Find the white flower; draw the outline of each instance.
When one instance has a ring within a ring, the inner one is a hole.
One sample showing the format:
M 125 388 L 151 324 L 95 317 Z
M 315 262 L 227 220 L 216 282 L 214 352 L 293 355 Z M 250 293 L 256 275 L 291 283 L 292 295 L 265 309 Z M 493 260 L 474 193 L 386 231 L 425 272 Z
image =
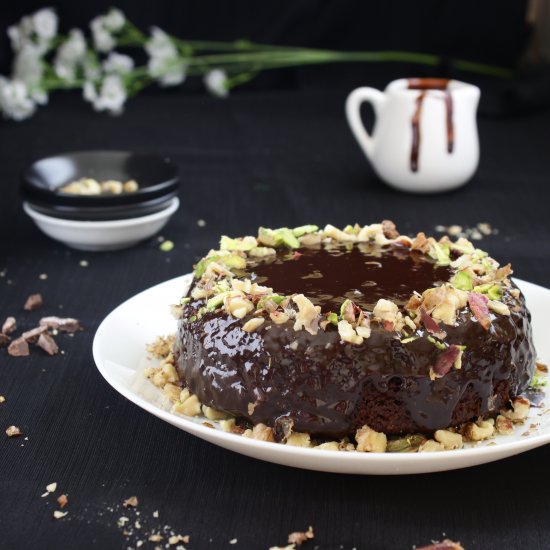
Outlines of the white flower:
M 109 12 L 103 17 L 103 23 L 105 28 L 111 31 L 115 32 L 121 30 L 126 23 L 126 19 L 122 11 L 115 8 L 111 8 Z
M 27 43 L 14 57 L 12 72 L 12 78 L 22 82 L 28 87 L 37 86 L 41 81 L 43 73 L 43 68 L 41 55 L 39 50 L 34 45 Z
M 27 43 L 20 51 L 16 53 L 13 64 L 12 77 L 13 80 L 23 83 L 27 89 L 29 95 L 36 103 L 43 104 L 47 103 L 48 97 L 46 93 L 42 88 L 43 64 L 40 49 L 31 43 Z
M 224 70 L 220 69 L 214 69 L 205 74 L 204 79 L 204 83 L 207 90 L 213 95 L 217 97 L 224 98 L 229 95 L 229 90 L 227 86 L 227 74 Z
M 27 88 L 23 82 L 15 80 L 9 80 L 0 76 L 0 110 L 5 118 L 11 119 L 19 121 L 29 117 L 35 112 L 36 108 L 35 104 L 29 96 Z
M 123 107 L 127 97 L 127 93 L 122 80 L 119 75 L 107 75 L 102 82 L 98 93 L 95 85 L 91 82 L 86 82 L 83 91 L 83 98 L 91 103 L 96 111 L 106 111 L 112 114 L 119 114 L 123 111 Z
M 75 79 L 77 68 L 83 64 L 86 56 L 87 47 L 85 38 L 83 32 L 79 29 L 72 29 L 69 33 L 68 37 L 58 49 L 53 64 L 56 75 L 65 80 L 71 81 Z
M 132 58 L 126 55 L 115 52 L 111 52 L 107 58 L 103 62 L 103 70 L 107 73 L 126 74 L 132 71 L 134 67 L 134 62 Z
M 104 23 L 104 19 L 102 16 L 98 16 L 91 21 L 90 26 L 95 47 L 99 52 L 107 52 L 111 50 L 115 47 L 116 42 L 110 31 L 105 28 Z
M 52 39 L 57 34 L 58 18 L 54 10 L 50 8 L 44 8 L 32 14 L 33 29 L 39 38 L 48 41 Z
M 91 21 L 90 26 L 92 33 L 94 44 L 97 50 L 101 52 L 107 52 L 112 50 L 116 44 L 113 34 L 115 34 L 123 28 L 126 22 L 124 14 L 119 10 L 113 7 L 107 14 L 98 16 Z
M 148 71 L 150 76 L 156 79 L 163 86 L 172 86 L 181 84 L 185 80 L 187 65 L 184 58 L 180 56 L 178 51 L 172 39 L 163 31 L 157 27 L 151 28 L 151 38 L 145 43 L 145 48 L 150 57 L 148 64 Z

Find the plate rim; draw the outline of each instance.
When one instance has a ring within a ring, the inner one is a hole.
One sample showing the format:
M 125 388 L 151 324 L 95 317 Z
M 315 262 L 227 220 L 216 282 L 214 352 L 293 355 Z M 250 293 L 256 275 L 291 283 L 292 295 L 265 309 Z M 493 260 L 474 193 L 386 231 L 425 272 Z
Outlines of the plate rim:
M 92 353 L 97 369 L 112 388 L 136 405 L 166 422 L 206 441 L 248 456 L 255 456 L 233 448 L 234 444 L 243 449 L 270 450 L 275 457 L 317 457 L 338 458 L 342 463 L 372 465 L 384 464 L 389 467 L 405 463 L 409 465 L 417 464 L 421 465 L 432 462 L 445 462 L 445 467 L 431 470 L 418 469 L 418 473 L 425 472 L 456 469 L 491 462 L 550 443 L 550 432 L 530 435 L 524 439 L 511 441 L 493 445 L 453 450 L 449 452 L 427 453 L 370 453 L 348 452 L 283 445 L 251 439 L 217 429 L 213 429 L 161 408 L 118 382 L 106 366 L 100 351 L 100 343 L 102 335 L 111 319 L 121 312 L 129 302 L 141 299 L 145 294 L 152 293 L 160 287 L 181 284 L 184 289 L 186 283 L 192 281 L 192 273 L 188 273 L 154 285 L 130 297 L 109 312 L 103 319 L 95 332 L 92 347 Z M 531 287 L 550 293 L 550 289 L 518 278 L 513 278 L 521 290 Z M 484 456 L 483 461 L 462 465 L 457 464 L 468 458 L 474 459 Z M 261 458 L 261 460 L 279 463 L 283 462 Z M 394 472 L 407 474 L 412 472 Z M 212 439 L 221 440 L 213 443 Z M 225 441 L 229 445 L 221 445 Z M 143 345 L 144 354 L 146 341 Z M 338 472 L 331 469 L 326 471 Z M 437 460 L 444 457 L 444 461 Z M 346 474 L 351 472 L 341 471 Z

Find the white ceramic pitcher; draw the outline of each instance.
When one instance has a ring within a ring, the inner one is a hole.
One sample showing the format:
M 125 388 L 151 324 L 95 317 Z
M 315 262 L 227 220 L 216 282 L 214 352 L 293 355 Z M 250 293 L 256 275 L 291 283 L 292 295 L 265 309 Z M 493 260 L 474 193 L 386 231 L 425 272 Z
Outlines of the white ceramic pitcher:
M 356 88 L 348 97 L 346 103 L 346 113 L 349 124 L 359 144 L 380 178 L 397 189 L 412 192 L 435 192 L 449 190 L 465 184 L 475 173 L 479 159 L 479 144 L 476 121 L 476 113 L 480 95 L 479 87 L 459 81 L 427 78 L 423 79 L 401 79 L 391 82 L 384 92 L 368 87 Z M 360 116 L 360 107 L 363 102 L 371 102 L 376 118 L 371 136 L 365 129 Z

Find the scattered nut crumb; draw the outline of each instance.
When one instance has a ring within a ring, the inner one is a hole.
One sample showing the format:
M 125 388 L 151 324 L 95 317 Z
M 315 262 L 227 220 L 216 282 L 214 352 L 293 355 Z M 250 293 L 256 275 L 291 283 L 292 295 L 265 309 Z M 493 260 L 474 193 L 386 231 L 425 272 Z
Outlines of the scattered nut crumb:
M 440 542 L 433 542 L 429 545 L 421 547 L 417 547 L 416 550 L 465 550 L 459 542 L 455 542 L 448 539 L 446 539 Z
M 66 494 L 61 494 L 57 499 L 57 501 L 61 508 L 64 508 L 68 503 L 68 499 Z
M 57 483 L 55 482 L 53 482 L 46 486 L 46 490 L 50 493 L 52 493 L 56 491 L 57 487 Z
M 197 226 L 201 227 L 205 227 L 206 225 L 206 221 L 202 219 L 198 219 L 197 222 Z
M 38 294 L 33 294 L 28 297 L 24 305 L 24 310 L 29 311 L 31 311 L 37 309 L 43 305 L 43 300 L 41 294 L 37 293 Z
M 48 275 L 45 273 L 43 273 L 39 275 L 39 279 L 42 280 L 46 280 L 48 279 Z
M 299 546 L 304 542 L 310 539 L 314 538 L 313 526 L 309 526 L 308 530 L 304 532 L 293 532 L 288 535 L 288 542 L 291 544 L 295 544 Z
M 159 249 L 164 252 L 168 252 L 172 250 L 174 247 L 175 246 L 173 242 L 169 240 L 165 240 L 160 244 Z
M 64 512 L 56 510 L 53 513 L 53 517 L 56 519 L 60 519 L 66 516 L 69 513 L 66 511 Z
M 55 341 L 53 337 L 46 333 L 44 333 L 39 336 L 37 344 L 38 346 L 51 356 L 56 354 L 59 352 L 59 348 Z
M 81 260 L 79 263 L 80 266 L 83 267 L 87 267 L 89 264 L 87 260 Z
M 4 403 L 6 400 L 4 396 L 2 395 L 0 395 L 0 403 Z
M 233 545 L 237 543 L 238 541 L 238 539 L 236 538 L 234 538 L 230 540 L 229 543 L 229 544 Z
M 21 429 L 13 425 L 7 428 L 5 432 L 8 437 L 14 437 L 22 435 Z
M 131 496 L 131 497 L 125 500 L 124 499 L 123 506 L 126 507 L 134 507 L 134 508 L 138 506 L 138 498 L 135 496 Z
M 163 536 L 157 533 L 158 534 L 151 534 L 148 538 L 149 541 L 154 542 L 161 542 L 159 541 L 163 540 Z

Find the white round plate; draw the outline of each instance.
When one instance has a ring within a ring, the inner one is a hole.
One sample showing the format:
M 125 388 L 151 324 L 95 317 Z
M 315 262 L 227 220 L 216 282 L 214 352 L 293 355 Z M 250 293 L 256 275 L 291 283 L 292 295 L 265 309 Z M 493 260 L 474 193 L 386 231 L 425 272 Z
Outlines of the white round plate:
M 165 282 L 146 290 L 124 302 L 107 316 L 97 330 L 93 344 L 93 356 L 99 370 L 103 376 L 118 392 L 143 409 L 187 432 L 217 445 L 248 456 L 283 465 L 321 471 L 351 474 L 408 474 L 434 472 L 468 467 L 497 460 L 517 454 L 550 442 L 550 414 L 545 414 L 545 409 L 531 408 L 530 417 L 525 424 L 517 427 L 513 435 L 499 436 L 487 442 L 459 450 L 427 453 L 367 453 L 330 451 L 296 447 L 254 440 L 203 425 L 205 419 L 188 417 L 170 412 L 170 404 L 164 394 L 144 377 L 143 370 L 150 363 L 144 347 L 155 340 L 157 336 L 175 333 L 176 323 L 169 311 L 169 305 L 176 303 L 187 290 L 193 276 L 189 274 Z M 550 290 L 527 282 L 515 280 L 526 297 L 533 319 L 535 345 L 541 360 L 547 364 L 550 357 L 550 342 L 546 336 L 550 302 Z

